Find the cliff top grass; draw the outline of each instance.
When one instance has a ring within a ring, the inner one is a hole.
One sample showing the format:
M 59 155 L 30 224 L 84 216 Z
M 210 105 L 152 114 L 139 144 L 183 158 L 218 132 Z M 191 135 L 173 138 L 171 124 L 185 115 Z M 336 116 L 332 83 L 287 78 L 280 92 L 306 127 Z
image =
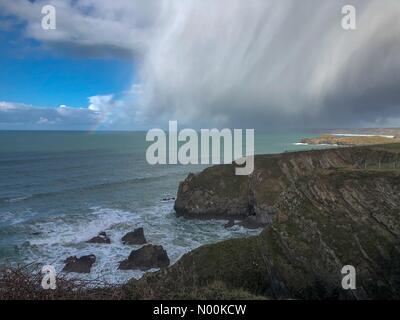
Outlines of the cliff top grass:
M 400 151 L 400 142 L 397 140 L 390 143 L 389 143 L 378 145 L 368 147 L 374 150 L 384 150 L 386 151 L 399 153 Z

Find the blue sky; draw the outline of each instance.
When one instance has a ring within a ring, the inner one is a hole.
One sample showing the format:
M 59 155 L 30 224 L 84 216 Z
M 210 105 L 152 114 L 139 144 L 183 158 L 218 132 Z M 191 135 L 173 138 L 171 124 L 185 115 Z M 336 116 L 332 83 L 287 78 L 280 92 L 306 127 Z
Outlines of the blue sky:
M 130 89 L 134 76 L 134 69 L 133 60 L 122 57 L 97 57 L 75 54 L 66 54 L 61 50 L 50 49 L 43 46 L 40 42 L 24 37 L 25 25 L 7 17 L 0 15 L 0 23 L 15 23 L 9 30 L 0 30 L 0 101 L 14 102 L 44 107 L 57 107 L 64 105 L 79 107 L 88 106 L 88 96 L 113 94 L 118 95 Z
M 109 101 L 111 95 L 113 101 L 125 96 L 130 90 L 135 78 L 134 61 L 128 54 L 107 54 L 75 48 L 68 43 L 49 47 L 46 42 L 28 36 L 26 32 L 28 25 L 21 16 L 0 14 L 0 110 L 7 114 L 0 113 L 0 129 L 89 129 L 94 126 L 101 128 L 97 123 L 102 120 L 92 119 L 91 115 L 83 116 L 82 109 L 89 110 L 92 101 Z M 60 106 L 67 108 L 72 111 L 77 110 L 77 115 L 90 118 L 86 122 L 72 123 L 59 117 L 60 112 L 56 112 Z M 11 107 L 19 113 L 19 117 L 15 121 L 16 115 L 10 116 Z M 118 129 L 118 125 L 110 126 L 106 124 L 103 129 Z M 131 125 L 120 129 L 135 129 Z M 105 119 L 100 114 L 98 118 Z M 57 117 L 57 121 L 52 118 Z M 34 119 L 29 118 L 33 115 Z
M 0 100 L 18 102 L 40 106 L 57 107 L 63 104 L 71 106 L 87 106 L 89 96 L 123 92 L 129 89 L 133 75 L 133 65 L 129 61 L 120 59 L 99 59 L 72 58 L 50 55 L 44 55 L 37 57 L 28 56 L 17 58 L 0 53 Z M 4 44 L 1 44 L 0 51 L 3 51 Z

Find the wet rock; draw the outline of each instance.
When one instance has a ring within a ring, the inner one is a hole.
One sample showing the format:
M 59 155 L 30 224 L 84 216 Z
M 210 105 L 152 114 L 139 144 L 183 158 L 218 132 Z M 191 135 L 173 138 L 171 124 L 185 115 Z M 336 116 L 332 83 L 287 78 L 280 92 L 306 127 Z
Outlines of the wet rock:
M 254 210 L 254 214 L 250 215 L 238 224 L 241 226 L 251 229 L 256 229 L 264 227 L 272 223 L 273 221 L 274 216 L 278 213 L 277 209 L 273 207 L 265 207 L 261 209 L 262 208 L 255 207 Z
M 122 270 L 140 270 L 144 271 L 148 270 L 152 268 L 161 268 L 169 266 L 170 262 L 167 253 L 162 246 L 158 245 L 154 245 L 148 244 L 137 250 L 132 251 L 129 256 L 126 260 L 120 262 L 119 269 Z
M 237 224 L 245 228 L 250 229 L 257 229 L 263 227 L 257 221 L 256 216 L 250 216 L 248 217 L 239 223 Z
M 166 197 L 162 199 L 163 202 L 172 201 L 176 200 L 175 199 L 175 197 Z
M 96 260 L 96 256 L 92 254 L 90 255 L 83 256 L 79 258 L 75 256 L 68 257 L 65 261 L 65 265 L 63 269 L 63 271 L 69 272 L 84 273 L 90 273 L 91 268 L 93 264 L 94 264 Z
M 121 238 L 123 244 L 130 245 L 139 245 L 147 243 L 147 241 L 144 235 L 144 231 L 143 228 L 138 228 L 133 231 L 134 232 L 129 232 Z
M 228 221 L 224 226 L 224 228 L 228 229 L 229 228 L 233 227 L 235 223 L 236 222 L 232 219 Z
M 105 232 L 101 232 L 96 236 L 87 241 L 87 243 L 107 244 L 110 244 L 111 242 L 110 238 L 109 238 Z

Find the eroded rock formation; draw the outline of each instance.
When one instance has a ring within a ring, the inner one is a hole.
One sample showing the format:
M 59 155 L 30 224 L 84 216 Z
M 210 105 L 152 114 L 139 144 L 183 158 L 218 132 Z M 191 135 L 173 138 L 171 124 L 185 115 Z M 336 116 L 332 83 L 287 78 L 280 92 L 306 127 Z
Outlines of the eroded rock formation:
M 79 258 L 75 256 L 68 257 L 65 261 L 65 265 L 63 269 L 63 271 L 67 272 L 84 273 L 90 273 L 91 268 L 93 264 L 94 264 L 96 260 L 96 256 L 92 254 L 80 257 Z
M 147 241 L 144 235 L 144 231 L 143 228 L 138 228 L 133 231 L 134 232 L 129 232 L 123 236 L 121 240 L 123 244 L 130 245 L 138 245 L 145 244 Z
M 133 250 L 130 254 L 128 258 L 120 263 L 119 270 L 148 270 L 152 268 L 160 268 L 167 267 L 170 263 L 167 253 L 162 246 L 158 245 L 154 245 L 148 244 L 137 250 Z

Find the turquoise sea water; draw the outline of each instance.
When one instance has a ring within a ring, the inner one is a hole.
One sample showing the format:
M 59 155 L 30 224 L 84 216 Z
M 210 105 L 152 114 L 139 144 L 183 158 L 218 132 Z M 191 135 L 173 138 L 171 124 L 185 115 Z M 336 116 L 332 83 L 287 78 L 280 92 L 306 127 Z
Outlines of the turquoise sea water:
M 62 269 L 64 259 L 71 255 L 95 254 L 97 258 L 89 278 L 104 277 L 107 281 L 118 282 L 133 277 L 140 277 L 143 273 L 136 271 L 117 271 L 118 262 L 126 258 L 135 246 L 123 246 L 119 240 L 125 233 L 139 227 L 143 227 L 148 242 L 163 245 L 173 263 L 186 252 L 201 245 L 229 238 L 256 234 L 260 230 L 248 230 L 236 226 L 229 230 L 223 228 L 224 221 L 194 221 L 176 217 L 173 210 L 173 200 L 167 201 L 162 199 L 175 197 L 179 182 L 183 180 L 189 172 L 200 172 L 205 166 L 161 165 L 152 166 L 147 164 L 145 154 L 148 143 L 143 132 L 99 132 L 95 133 L 73 132 L 0 132 L 0 265 L 34 262 L 55 265 L 57 272 Z M 310 148 L 293 145 L 302 138 L 313 135 L 302 133 L 284 134 L 255 134 L 255 153 L 276 153 Z M 111 237 L 112 245 L 89 244 L 84 242 L 101 231 L 106 231 Z

